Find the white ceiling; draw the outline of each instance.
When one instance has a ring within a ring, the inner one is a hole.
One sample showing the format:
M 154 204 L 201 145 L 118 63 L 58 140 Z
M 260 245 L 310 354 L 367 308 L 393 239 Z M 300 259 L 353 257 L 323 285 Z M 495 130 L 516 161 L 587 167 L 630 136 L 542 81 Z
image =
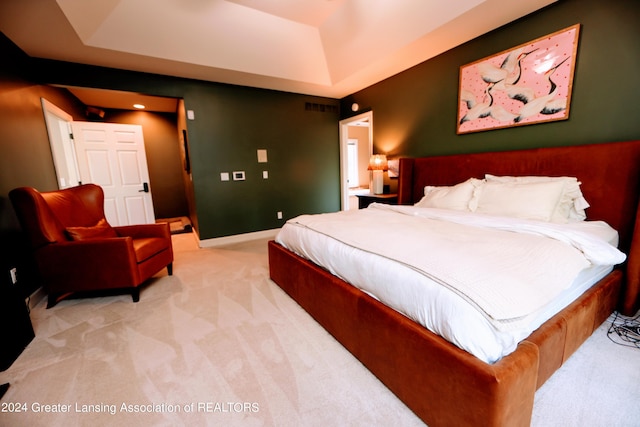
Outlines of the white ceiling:
M 553 0 L 197 0 L 1 0 L 0 5 L 0 30 L 30 56 L 145 72 L 336 98 L 341 98 L 409 68 L 476 37 L 557 1 Z

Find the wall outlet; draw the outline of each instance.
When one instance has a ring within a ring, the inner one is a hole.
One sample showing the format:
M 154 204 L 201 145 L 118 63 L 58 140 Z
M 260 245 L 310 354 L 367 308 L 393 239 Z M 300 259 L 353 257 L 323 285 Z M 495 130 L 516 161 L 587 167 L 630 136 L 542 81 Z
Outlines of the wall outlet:
M 10 271 L 9 271 L 12 283 L 12 284 L 16 284 L 17 282 L 17 269 L 15 268 L 11 268 Z
M 283 215 L 281 211 L 278 211 L 277 214 L 277 219 L 282 219 L 283 217 Z

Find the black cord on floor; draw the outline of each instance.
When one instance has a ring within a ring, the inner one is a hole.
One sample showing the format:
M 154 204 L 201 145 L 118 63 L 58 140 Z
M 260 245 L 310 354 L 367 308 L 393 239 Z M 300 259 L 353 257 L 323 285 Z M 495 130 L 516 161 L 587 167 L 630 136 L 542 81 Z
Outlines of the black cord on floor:
M 607 334 L 610 340 L 617 344 L 629 347 L 634 347 L 640 349 L 640 311 L 635 317 L 627 317 L 620 314 L 616 311 L 613 315 L 613 318 Z

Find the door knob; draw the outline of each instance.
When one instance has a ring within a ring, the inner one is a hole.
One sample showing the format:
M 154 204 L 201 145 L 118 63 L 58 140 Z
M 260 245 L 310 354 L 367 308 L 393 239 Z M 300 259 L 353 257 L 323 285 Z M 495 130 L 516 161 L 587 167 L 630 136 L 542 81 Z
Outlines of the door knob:
M 149 191 L 149 186 L 147 182 L 146 182 L 144 183 L 143 184 L 143 189 L 141 190 L 139 190 L 139 192 L 143 192 L 148 193 Z

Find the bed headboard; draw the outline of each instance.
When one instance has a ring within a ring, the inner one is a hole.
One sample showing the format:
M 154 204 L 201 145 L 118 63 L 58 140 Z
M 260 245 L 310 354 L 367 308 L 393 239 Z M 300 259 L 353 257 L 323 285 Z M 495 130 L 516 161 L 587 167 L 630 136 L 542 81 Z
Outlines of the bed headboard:
M 640 140 L 565 147 L 545 148 L 499 152 L 464 154 L 400 159 L 398 198 L 400 204 L 412 204 L 420 200 L 426 185 L 452 185 L 462 182 L 471 177 L 483 178 L 485 174 L 521 176 L 528 175 L 553 176 L 575 176 L 582 182 L 581 189 L 590 206 L 586 211 L 588 220 L 604 220 L 620 233 L 620 248 L 629 255 L 626 265 L 626 287 L 621 307 L 623 314 L 634 314 L 640 305 L 640 215 L 639 211 L 640 185 Z

